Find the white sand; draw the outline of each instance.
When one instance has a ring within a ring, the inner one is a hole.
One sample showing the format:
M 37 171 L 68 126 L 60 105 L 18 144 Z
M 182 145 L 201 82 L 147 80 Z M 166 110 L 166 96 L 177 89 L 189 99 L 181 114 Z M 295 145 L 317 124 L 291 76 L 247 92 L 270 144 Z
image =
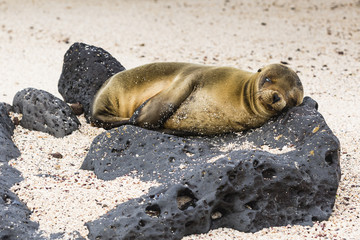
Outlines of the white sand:
M 329 221 L 317 223 L 312 227 L 293 226 L 264 229 L 254 234 L 248 234 L 228 229 L 212 230 L 208 234 L 187 236 L 183 239 L 360 239 L 360 167 L 360 139 L 359 134 L 360 106 L 360 0 L 276 1 L 194 0 L 182 1 L 150 0 L 94 1 L 0 0 L 0 101 L 11 103 L 15 93 L 27 87 L 34 87 L 48 91 L 58 96 L 57 84 L 62 68 L 63 55 L 72 43 L 78 41 L 101 47 L 108 51 L 127 68 L 155 61 L 181 61 L 231 66 L 253 71 L 266 64 L 283 61 L 288 62 L 290 67 L 298 71 L 307 95 L 316 100 L 328 124 L 341 141 L 342 149 L 341 159 L 342 177 L 333 213 Z M 12 165 L 21 171 L 25 180 L 12 188 L 33 212 L 31 219 L 39 222 L 44 235 L 64 231 L 68 234 L 64 239 L 71 239 L 71 232 L 78 231 L 85 237 L 87 230 L 82 223 L 95 219 L 118 204 L 146 192 L 151 184 L 127 177 L 108 182 L 100 181 L 90 172 L 78 170 L 92 140 L 101 131 L 84 124 L 80 130 L 62 139 L 56 139 L 46 134 L 28 131 L 18 127 L 13 138 L 22 153 L 22 157 L 11 161 Z M 60 152 L 64 158 L 57 159 L 48 154 Z M 37 174 L 49 174 L 53 177 L 39 178 Z

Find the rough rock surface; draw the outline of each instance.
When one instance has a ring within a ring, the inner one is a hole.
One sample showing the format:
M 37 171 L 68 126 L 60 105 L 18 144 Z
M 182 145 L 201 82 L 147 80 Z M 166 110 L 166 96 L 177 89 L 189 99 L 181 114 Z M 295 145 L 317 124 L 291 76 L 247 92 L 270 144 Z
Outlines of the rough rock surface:
M 8 107 L 9 106 L 4 103 L 0 103 L 0 150 L 1 154 L 0 158 L 0 162 L 6 162 L 10 159 L 17 157 L 21 154 L 19 151 L 12 141 L 11 138 L 14 129 L 14 125 L 8 115 Z
M 29 216 L 32 212 L 22 203 L 21 203 L 17 196 L 9 190 L 7 186 L 4 185 L 2 181 L 4 180 L 2 176 L 0 176 L 1 181 L 0 184 L 0 239 L 43 239 L 36 232 L 38 228 L 38 224 L 34 222 L 30 221 Z M 5 170 L 1 166 L 0 171 Z
M 0 239 L 42 239 L 36 232 L 38 228 L 38 224 L 30 221 L 29 216 L 31 212 L 18 198 L 14 193 L 9 190 L 13 184 L 22 180 L 19 172 L 10 166 L 8 165 L 8 161 L 21 155 L 20 152 L 11 140 L 12 133 L 13 135 L 14 126 L 8 115 L 8 105 L 0 102 Z
M 189 165 L 194 166 L 204 164 L 197 160 L 205 155 L 205 156 L 214 151 L 210 148 L 210 144 L 160 133 L 133 126 L 126 126 L 114 129 L 101 134 L 95 138 L 91 146 L 90 150 L 83 163 L 80 169 L 93 170 L 98 177 L 104 180 L 112 180 L 120 176 L 128 174 L 139 176 L 145 181 L 154 180 L 164 183 L 174 181 L 178 179 L 179 174 L 186 172 L 185 166 Z
M 13 134 L 14 128 L 15 128 L 13 123 L 8 115 L 8 105 L 4 103 L 0 103 L 0 184 L 2 183 L 1 189 L 9 188 L 15 183 L 22 180 L 18 171 L 8 166 L 7 162 L 12 159 L 20 156 L 20 152 L 13 142 L 11 138 Z
M 340 177 L 339 154 L 340 144 L 317 110 L 317 103 L 307 96 L 302 105 L 291 109 L 274 120 L 270 121 L 260 128 L 241 134 L 230 134 L 219 137 L 207 138 L 194 137 L 190 138 L 176 137 L 131 126 L 126 126 L 106 132 L 95 139 L 82 167 L 86 169 L 93 169 L 99 178 L 110 179 L 126 174 L 133 174 L 145 180 L 157 179 L 164 184 L 148 194 L 120 205 L 97 220 L 87 223 L 90 239 L 180 239 L 185 235 L 204 232 L 221 227 L 228 227 L 247 232 L 254 232 L 266 227 L 293 224 L 311 225 L 313 221 L 327 220 L 331 213 Z M 241 147 L 249 144 L 257 147 L 248 149 Z
M 27 88 L 17 93 L 14 98 L 13 103 L 14 111 L 23 115 L 20 124 L 23 127 L 31 130 L 35 130 L 45 132 L 57 137 L 63 137 L 70 134 L 79 128 L 80 123 L 70 107 L 63 101 L 51 94 L 45 91 L 32 88 Z
M 67 103 L 78 103 L 82 104 L 87 118 L 88 120 L 90 105 L 92 100 L 97 91 L 107 79 L 116 73 L 126 69 L 109 53 L 103 49 L 82 43 L 74 43 L 65 54 L 62 72 L 58 84 L 58 90 L 59 92 Z

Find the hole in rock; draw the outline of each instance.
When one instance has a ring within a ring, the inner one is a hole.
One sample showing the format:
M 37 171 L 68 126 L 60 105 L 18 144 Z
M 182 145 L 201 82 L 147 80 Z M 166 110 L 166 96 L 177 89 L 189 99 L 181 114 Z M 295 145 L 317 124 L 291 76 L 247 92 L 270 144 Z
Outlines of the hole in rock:
M 318 218 L 315 216 L 313 216 L 312 219 L 312 221 L 318 221 Z
M 155 204 L 156 205 L 151 205 L 147 207 L 146 206 L 145 213 L 151 217 L 159 217 L 161 213 L 161 210 L 159 206 Z
M 259 163 L 259 161 L 255 159 L 253 162 L 253 166 L 255 169 L 258 165 Z
M 250 212 L 247 214 L 250 219 L 253 220 L 255 215 L 254 212 Z
M 144 227 L 146 224 L 147 223 L 143 220 L 140 220 L 138 223 L 138 224 L 140 227 Z
M 229 173 L 228 171 L 228 175 L 227 173 L 229 181 L 232 181 L 236 179 L 236 176 L 237 172 L 235 171 L 230 171 Z
M 189 157 L 190 157 L 194 156 L 194 153 L 186 149 L 181 150 Z
M 232 193 L 225 195 L 223 199 L 223 201 L 228 203 L 232 203 L 234 202 L 237 195 L 238 194 Z
M 218 209 L 219 210 L 215 210 L 211 215 L 211 219 L 213 220 L 216 220 L 222 218 L 223 216 L 223 215 L 222 211 Z
M 262 173 L 263 178 L 266 180 L 271 180 L 271 179 L 276 177 L 276 171 L 274 169 L 270 168 L 265 170 Z
M 6 204 L 10 204 L 11 203 L 11 199 L 9 195 L 5 194 L 4 194 L 1 196 L 3 200 Z
M 336 151 L 327 151 L 325 155 L 325 161 L 326 161 L 328 165 L 332 165 L 338 156 L 336 155 L 338 155 Z
M 194 224 L 194 221 L 190 221 L 185 223 L 185 227 L 188 227 Z
M 181 150 L 189 157 L 191 157 L 195 155 L 195 153 L 190 149 L 191 147 L 187 145 L 184 145 L 183 149 Z
M 120 155 L 125 151 L 125 149 L 121 149 L 123 148 L 119 149 L 113 148 L 111 151 L 111 153 L 116 153 Z
M 259 208 L 257 204 L 257 201 L 251 201 L 245 204 L 246 209 L 247 208 L 253 210 L 258 210 Z
M 194 207 L 196 206 L 196 202 L 197 200 L 191 190 L 187 188 L 184 189 L 178 192 L 178 195 L 176 201 L 177 201 L 177 205 L 180 210 L 184 210 L 190 207 Z
M 175 161 L 175 157 L 169 157 L 168 161 L 171 163 L 174 163 Z

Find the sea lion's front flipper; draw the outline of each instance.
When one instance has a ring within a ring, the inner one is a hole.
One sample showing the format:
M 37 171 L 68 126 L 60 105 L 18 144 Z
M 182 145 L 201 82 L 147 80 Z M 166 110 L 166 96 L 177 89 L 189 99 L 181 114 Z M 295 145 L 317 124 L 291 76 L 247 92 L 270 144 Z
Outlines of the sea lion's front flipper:
M 173 114 L 188 96 L 191 94 L 195 87 L 195 79 L 191 78 L 180 79 L 179 77 L 169 88 L 163 90 L 143 103 L 140 107 L 138 107 L 132 116 L 130 120 L 131 124 L 146 128 L 154 129 L 161 128 L 168 118 L 173 115 Z

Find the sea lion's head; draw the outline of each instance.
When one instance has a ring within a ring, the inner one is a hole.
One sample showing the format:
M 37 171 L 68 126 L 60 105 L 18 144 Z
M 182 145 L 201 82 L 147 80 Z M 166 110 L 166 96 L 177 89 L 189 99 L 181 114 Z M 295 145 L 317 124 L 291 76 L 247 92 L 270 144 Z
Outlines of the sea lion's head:
M 279 64 L 272 64 L 258 70 L 258 89 L 257 97 L 260 102 L 268 111 L 273 112 L 280 112 L 284 110 L 298 105 L 302 103 L 304 93 L 302 84 L 297 74 L 292 70 L 286 66 Z

